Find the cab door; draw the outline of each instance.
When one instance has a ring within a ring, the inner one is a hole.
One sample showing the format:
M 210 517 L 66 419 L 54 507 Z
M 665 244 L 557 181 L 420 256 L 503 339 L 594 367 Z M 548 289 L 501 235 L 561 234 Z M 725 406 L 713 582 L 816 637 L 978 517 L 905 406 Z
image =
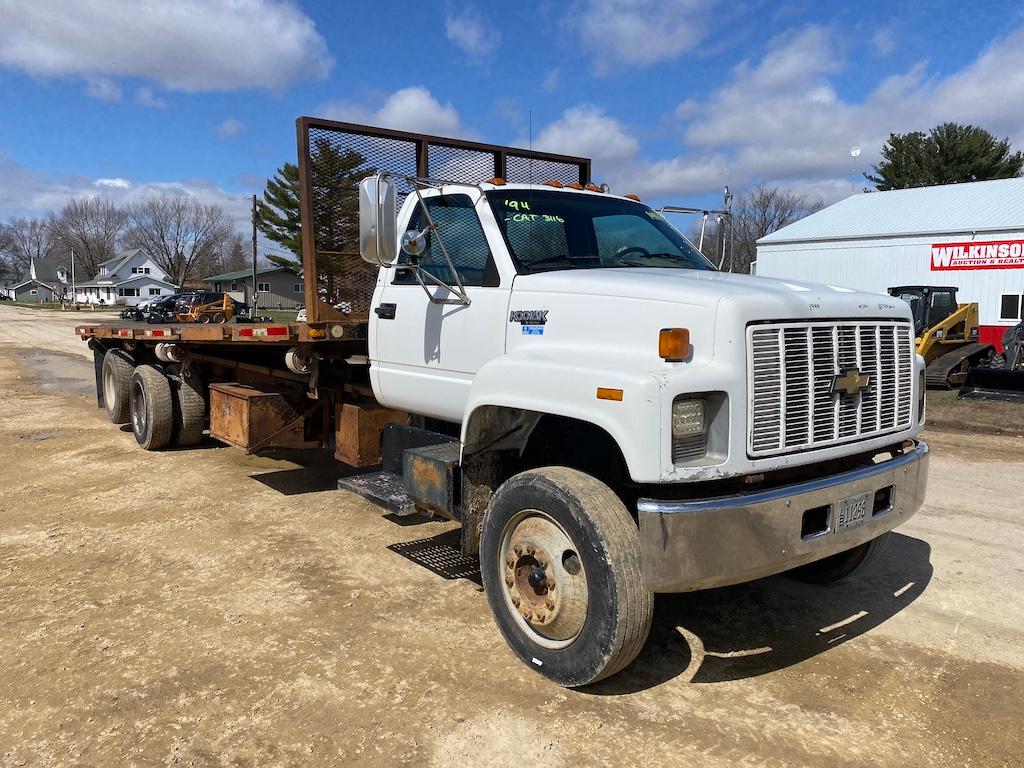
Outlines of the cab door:
M 426 250 L 420 259 L 420 269 L 451 285 L 455 282 L 441 251 L 438 233 L 471 301 L 463 304 L 451 289 L 426 282 L 426 291 L 412 270 L 399 268 L 382 270 L 374 299 L 374 312 L 370 324 L 371 379 L 378 398 L 385 405 L 452 422 L 461 422 L 474 374 L 490 360 L 505 353 L 505 330 L 512 276 L 502 279 L 476 209 L 485 205 L 478 194 L 457 193 L 423 198 L 438 232 L 429 234 Z M 419 204 L 410 219 L 409 230 L 421 231 L 428 223 Z

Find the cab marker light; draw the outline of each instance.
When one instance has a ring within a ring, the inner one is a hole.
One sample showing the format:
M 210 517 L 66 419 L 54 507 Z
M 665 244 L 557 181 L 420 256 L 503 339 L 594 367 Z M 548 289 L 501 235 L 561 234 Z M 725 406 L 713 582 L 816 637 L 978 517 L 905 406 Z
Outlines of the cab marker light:
M 690 348 L 690 339 L 689 330 L 685 328 L 663 328 L 659 334 L 659 356 L 668 362 L 681 362 L 689 358 Z
M 623 399 L 623 389 L 598 387 L 596 391 L 596 395 L 597 399 L 616 401 L 621 402 Z
M 640 202 L 640 198 L 637 194 L 631 193 L 630 193 L 623 196 L 627 198 L 635 201 Z
M 564 186 L 563 183 L 557 180 L 550 180 L 543 182 L 543 184 L 549 186 L 558 188 L 562 188 Z

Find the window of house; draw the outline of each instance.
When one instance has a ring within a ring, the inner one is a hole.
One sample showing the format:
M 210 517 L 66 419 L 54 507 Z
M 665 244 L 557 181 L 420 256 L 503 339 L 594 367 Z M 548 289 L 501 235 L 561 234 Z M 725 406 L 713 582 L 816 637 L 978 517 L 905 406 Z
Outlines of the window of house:
M 149 288 L 148 291 L 148 295 L 153 296 L 157 296 L 161 295 L 161 289 L 159 288 Z
M 431 218 L 436 225 L 452 263 L 466 286 L 497 286 L 499 282 L 497 270 L 479 219 L 470 196 L 461 194 L 427 197 L 426 202 Z M 441 280 L 450 283 L 454 281 L 435 235 L 427 234 L 427 247 L 420 259 L 420 268 Z M 418 206 L 410 221 L 409 230 L 420 231 L 424 229 L 426 222 L 422 206 Z M 410 270 L 398 269 L 394 280 L 395 284 L 412 284 L 416 282 L 415 276 Z
M 37 289 L 31 289 L 30 292 L 31 295 L 37 295 L 38 293 Z
M 302 293 L 303 291 L 303 287 L 301 283 L 295 283 L 293 286 L 293 291 L 296 293 Z
M 140 296 L 138 288 L 119 288 L 118 290 L 119 296 L 126 297 L 136 297 Z
M 144 270 L 144 274 L 150 274 L 151 272 L 151 268 L 149 267 L 145 267 Z
M 269 282 L 259 282 L 257 288 L 258 292 L 262 292 L 269 293 L 270 291 L 270 286 Z
M 137 274 L 140 272 L 140 268 L 136 267 L 132 267 L 131 270 L 131 274 Z
M 1000 315 L 1000 320 L 1009 320 L 1016 321 L 1021 319 L 1021 312 L 1022 296 L 1019 294 L 1005 294 L 1001 296 Z
M 233 282 L 232 281 L 230 290 L 233 291 L 237 291 L 239 290 L 237 282 Z M 218 290 L 220 290 L 219 288 L 218 286 Z

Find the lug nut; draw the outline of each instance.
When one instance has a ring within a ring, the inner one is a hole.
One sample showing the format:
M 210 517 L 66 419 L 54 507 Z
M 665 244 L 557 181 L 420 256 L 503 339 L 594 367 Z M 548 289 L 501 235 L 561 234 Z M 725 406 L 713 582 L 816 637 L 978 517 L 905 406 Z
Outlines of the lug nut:
M 520 598 L 516 595 L 512 595 L 511 600 L 514 606 L 518 608 L 520 604 Z
M 506 576 L 505 580 L 506 586 L 510 588 L 513 587 L 514 583 L 514 579 L 510 576 Z
M 546 600 L 545 605 L 548 610 L 553 610 L 555 606 L 555 603 L 553 599 L 549 598 L 550 599 Z
M 513 547 L 514 551 L 517 556 L 521 556 L 523 552 L 523 549 L 521 545 L 517 544 Z
M 523 616 L 527 621 L 533 621 L 533 613 L 529 608 L 524 606 L 520 609 Z
M 510 553 L 506 561 L 507 568 L 513 568 L 517 559 Z
M 542 623 L 546 620 L 547 616 L 544 611 L 538 611 L 535 616 L 535 620 L 540 623 Z
M 526 554 L 531 556 L 535 553 L 535 549 L 533 545 L 527 545 L 525 549 L 526 553 Z

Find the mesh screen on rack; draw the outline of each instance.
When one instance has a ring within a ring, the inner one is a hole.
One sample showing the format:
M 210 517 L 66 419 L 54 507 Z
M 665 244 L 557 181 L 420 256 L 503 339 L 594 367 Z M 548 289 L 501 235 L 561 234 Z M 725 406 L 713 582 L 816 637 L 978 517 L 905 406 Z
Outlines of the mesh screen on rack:
M 368 316 L 377 269 L 363 261 L 358 253 L 358 185 L 362 179 L 382 171 L 409 177 L 428 177 L 449 181 L 474 183 L 485 182 L 504 171 L 505 178 L 512 183 L 542 182 L 553 179 L 566 183 L 588 181 L 589 160 L 573 158 L 531 157 L 524 151 L 452 139 L 446 140 L 406 133 L 302 118 L 309 134 L 306 147 L 300 146 L 300 160 L 307 168 L 309 197 L 308 216 L 314 235 L 314 262 L 318 295 L 326 303 L 351 316 Z M 407 182 L 397 181 L 399 209 L 412 188 Z

